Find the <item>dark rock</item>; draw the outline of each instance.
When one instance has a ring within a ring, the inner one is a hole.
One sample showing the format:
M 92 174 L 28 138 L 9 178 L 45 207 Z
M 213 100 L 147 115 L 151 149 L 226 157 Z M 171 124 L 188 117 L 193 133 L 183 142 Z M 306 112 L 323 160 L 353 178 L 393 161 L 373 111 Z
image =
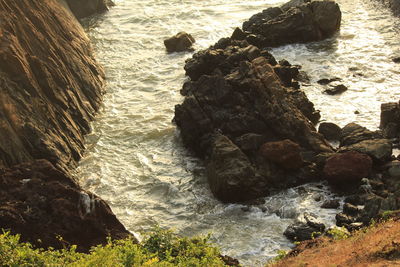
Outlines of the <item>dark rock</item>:
M 232 34 L 231 39 L 236 40 L 242 40 L 246 39 L 247 36 L 246 33 L 245 33 L 239 28 L 237 26 Z
M 361 141 L 355 144 L 350 145 L 345 147 L 343 147 L 338 151 L 355 151 L 366 154 L 372 157 L 376 161 L 381 163 L 390 160 L 392 155 L 392 146 L 391 142 L 387 139 L 375 139 L 371 140 L 367 140 Z
M 400 57 L 396 57 L 392 58 L 392 61 L 395 63 L 400 63 Z
M 362 178 L 368 176 L 371 171 L 372 164 L 372 160 L 368 155 L 353 151 L 348 151 L 350 152 L 346 152 L 334 155 L 327 160 L 323 170 L 324 175 L 330 184 L 341 187 L 348 187 L 353 186 L 358 184 Z
M 354 195 L 347 196 L 344 201 L 345 203 L 349 203 L 353 205 L 363 205 L 365 201 L 365 199 L 359 195 L 358 194 L 354 194 Z
M 343 213 L 339 213 L 335 216 L 336 220 L 336 225 L 340 227 L 345 226 L 347 229 L 347 226 L 355 222 L 355 218 L 354 218 L 351 216 Z
M 191 50 L 192 45 L 195 43 L 195 39 L 189 34 L 185 32 L 179 32 L 179 33 L 169 38 L 164 40 L 164 44 L 168 52 L 179 52 Z
M 357 216 L 359 215 L 362 210 L 363 209 L 361 209 L 356 206 L 349 203 L 345 203 L 343 207 L 343 211 L 346 215 Z
M 11 229 L 11 232 L 21 234 L 22 241 L 28 241 L 38 247 L 64 248 L 57 236 L 61 236 L 68 245 L 78 245 L 78 251 L 88 251 L 91 246 L 108 243 L 106 238 L 110 237 L 114 239 L 125 238 L 131 235 L 118 220 L 106 203 L 95 195 L 82 189 L 66 174 L 58 170 L 49 162 L 45 160 L 37 160 L 30 163 L 25 163 L 0 171 L 0 229 Z
M 364 208 L 361 217 L 363 223 L 367 224 L 371 221 L 370 220 L 377 217 L 380 211 L 383 199 L 382 197 L 372 195 L 367 199 L 366 199 Z
M 335 78 L 324 78 L 317 81 L 317 83 L 322 85 L 326 85 L 332 82 L 339 81 L 341 81 L 341 79 L 337 77 L 333 77 Z
M 226 255 L 220 256 L 220 257 L 223 262 L 228 266 L 235 266 L 239 267 L 241 266 L 239 262 L 239 260 L 238 260 Z
M 260 152 L 263 157 L 272 162 L 274 162 L 286 169 L 299 169 L 304 163 L 300 153 L 301 147 L 297 144 L 290 140 L 286 139 L 282 141 L 268 142 L 262 145 L 260 149 Z
M 69 7 L 72 12 L 78 19 L 90 16 L 91 15 L 104 12 L 109 10 L 109 7 L 114 5 L 114 3 L 110 0 L 84 0 L 86 1 L 78 0 L 66 0 L 67 3 Z
M 243 29 L 253 34 L 256 40 L 248 40 L 254 42 L 258 46 L 278 46 L 290 43 L 301 43 L 320 40 L 331 36 L 339 29 L 341 20 L 341 13 L 339 7 L 335 2 L 329 1 L 315 1 L 298 5 L 302 2 L 292 2 L 281 8 L 270 8 L 253 16 L 247 21 L 243 23 Z
M 314 218 L 309 215 L 305 215 L 304 217 L 306 222 L 297 222 L 288 226 L 286 230 L 284 231 L 284 235 L 289 239 L 293 241 L 302 241 L 311 239 L 317 237 L 321 235 L 325 229 L 325 225 L 319 222 Z
M 327 200 L 322 204 L 321 208 L 330 209 L 335 209 L 339 208 L 340 204 L 339 200 L 335 199 L 331 199 L 333 200 Z
M 380 129 L 382 129 L 384 136 L 388 138 L 392 138 L 397 137 L 399 136 L 400 124 L 400 108 L 399 103 L 395 102 L 391 103 L 385 103 L 381 104 L 380 126 Z
M 225 136 L 219 134 L 215 136 L 213 144 L 213 149 L 209 163 L 207 167 L 208 180 L 210 185 L 211 190 L 216 197 L 222 201 L 227 202 L 238 202 L 259 197 L 263 194 L 262 187 L 258 187 L 258 181 L 255 176 L 255 171 L 245 154 Z
M 320 133 L 328 140 L 339 140 L 341 135 L 341 128 L 335 124 L 333 123 L 326 122 L 322 122 L 319 126 L 318 131 Z
M 341 84 L 337 85 L 335 85 L 330 88 L 326 89 L 324 92 L 330 95 L 333 95 L 340 94 L 348 90 L 348 89 L 345 85 Z
M 259 149 L 262 144 L 266 142 L 267 137 L 263 135 L 251 133 L 247 133 L 235 139 L 235 143 L 242 151 L 246 152 L 250 151 L 254 152 Z
M 340 142 L 340 146 L 348 146 L 366 140 L 378 139 L 382 139 L 383 137 L 381 133 L 377 131 L 371 131 L 366 128 L 359 125 L 355 123 L 350 123 L 345 126 L 342 129 Z

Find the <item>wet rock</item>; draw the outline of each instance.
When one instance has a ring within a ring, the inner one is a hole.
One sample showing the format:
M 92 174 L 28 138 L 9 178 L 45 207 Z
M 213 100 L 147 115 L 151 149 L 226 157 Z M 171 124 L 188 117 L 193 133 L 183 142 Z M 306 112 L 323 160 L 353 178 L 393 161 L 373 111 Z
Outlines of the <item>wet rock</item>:
M 262 145 L 260 149 L 260 152 L 263 157 L 272 162 L 274 162 L 287 169 L 297 169 L 301 167 L 304 163 L 300 151 L 301 149 L 299 145 L 290 140 L 286 139 L 282 141 L 268 142 Z
M 191 50 L 193 43 L 195 43 L 195 39 L 189 34 L 185 32 L 180 32 L 175 35 L 169 38 L 164 40 L 164 44 L 168 52 L 179 52 Z
M 400 63 L 400 57 L 396 57 L 392 58 L 392 61 L 395 63 Z
M 293 241 L 302 241 L 311 239 L 317 237 L 321 235 L 325 229 L 325 225 L 317 220 L 313 217 L 309 215 L 304 215 L 305 222 L 297 222 L 288 226 L 286 230 L 284 231 L 284 235 L 289 239 Z
M 391 142 L 387 139 L 375 139 L 371 140 L 366 140 L 344 147 L 341 148 L 340 151 L 358 151 L 358 152 L 366 154 L 370 156 L 375 160 L 382 163 L 391 159 L 392 151 L 392 146 Z
M 354 216 L 358 216 L 362 210 L 363 209 L 361 209 L 356 206 L 349 203 L 345 203 L 343 206 L 343 212 L 348 215 Z
M 58 170 L 49 162 L 45 160 L 37 160 L 30 163 L 25 163 L 6 169 L 0 170 L 0 229 L 11 229 L 11 232 L 21 234 L 22 241 L 28 241 L 38 247 L 64 248 L 57 236 L 62 236 L 64 243 L 78 245 L 78 251 L 88 251 L 91 246 L 108 243 L 106 238 L 110 237 L 114 239 L 125 238 L 131 235 L 117 219 L 106 202 L 89 192 L 83 190 L 66 174 Z
M 104 12 L 109 10 L 109 7 L 115 5 L 112 0 L 88 0 L 84 1 L 80 0 L 66 0 L 67 3 L 69 7 L 72 12 L 78 19 L 90 16 L 91 15 Z
M 330 209 L 335 209 L 339 208 L 340 204 L 339 200 L 337 199 L 334 199 L 330 200 L 326 200 L 321 206 L 321 208 Z
M 377 131 L 371 131 L 366 128 L 355 123 L 350 123 L 345 126 L 342 129 L 340 142 L 340 146 L 348 146 L 366 140 L 379 139 L 383 139 L 383 137 L 381 133 Z
M 248 39 L 249 42 L 258 46 L 278 46 L 290 43 L 301 43 L 320 40 L 331 36 L 339 29 L 341 20 L 341 13 L 339 7 L 335 2 L 329 1 L 315 1 L 308 3 L 301 3 L 301 1 L 292 2 L 281 8 L 270 8 L 253 16 L 247 21 L 243 22 L 243 29 L 255 36 L 251 39 Z
M 392 138 L 397 137 L 399 136 L 400 124 L 400 108 L 399 103 L 395 102 L 391 102 L 393 103 L 385 103 L 381 104 L 380 126 L 380 129 L 382 129 L 384 136 L 388 138 Z
M 323 122 L 319 125 L 318 132 L 320 133 L 328 140 L 339 140 L 341 135 L 341 128 L 337 125 L 333 123 L 327 122 Z
M 328 182 L 333 185 L 341 187 L 350 187 L 358 184 L 362 178 L 367 176 L 371 172 L 372 162 L 371 158 L 368 155 L 353 151 L 348 151 L 350 152 L 346 152 L 334 155 L 327 160 L 323 170 L 324 175 Z
M 262 191 L 262 187 L 258 187 L 258 181 L 255 176 L 255 171 L 245 154 L 225 136 L 219 134 L 214 137 L 213 148 L 210 161 L 207 167 L 208 180 L 210 185 L 211 190 L 216 197 L 222 201 L 227 202 L 238 202 L 256 198 L 264 193 Z
M 335 85 L 325 90 L 324 92 L 330 95 L 333 95 L 340 94 L 348 90 L 348 88 L 346 86 L 342 84 L 337 84 L 339 85 Z
M 248 35 L 239 28 L 237 26 L 232 34 L 231 39 L 236 40 L 242 40 L 246 39 L 247 36 Z
M 336 220 L 336 225 L 340 227 L 344 226 L 344 227 L 348 228 L 348 226 L 356 221 L 354 217 L 351 216 L 344 213 L 339 213 L 335 216 Z
M 317 81 L 318 84 L 323 85 L 327 85 L 332 82 L 341 81 L 341 79 L 337 77 L 333 77 L 335 78 L 324 78 Z

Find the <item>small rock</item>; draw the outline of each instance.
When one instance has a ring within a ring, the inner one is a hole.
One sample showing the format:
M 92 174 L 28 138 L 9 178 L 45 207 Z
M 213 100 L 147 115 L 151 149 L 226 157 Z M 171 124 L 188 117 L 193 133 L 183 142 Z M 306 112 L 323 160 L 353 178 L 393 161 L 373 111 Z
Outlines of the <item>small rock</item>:
M 344 85 L 343 84 L 339 84 L 339 85 L 332 86 L 332 87 L 325 90 L 324 92 L 330 95 L 333 95 L 340 94 L 348 90 L 348 88 Z
M 341 187 L 347 187 L 353 185 L 357 185 L 363 177 L 367 177 L 370 172 L 372 167 L 372 160 L 368 155 L 353 151 L 343 153 L 337 154 L 331 157 L 327 160 L 323 170 L 325 177 L 330 184 Z
M 237 26 L 232 34 L 231 39 L 236 40 L 242 40 L 246 39 L 246 33 L 245 33 L 239 28 Z
M 287 228 L 284 232 L 284 235 L 289 239 L 295 241 L 301 241 L 308 240 L 321 235 L 325 229 L 325 225 L 317 221 L 316 219 L 309 215 L 304 215 L 304 220 L 305 218 L 306 222 L 297 222 L 290 225 Z
M 332 200 L 326 200 L 321 206 L 321 208 L 330 209 L 337 209 L 340 205 L 340 203 L 338 199 L 334 199 Z
M 189 34 L 185 32 L 180 32 L 174 36 L 164 40 L 164 44 L 168 52 L 179 52 L 191 50 L 193 43 L 195 43 L 195 39 Z
M 345 214 L 353 216 L 357 216 L 361 211 L 361 209 L 360 209 L 356 206 L 349 203 L 345 203 L 343 207 L 343 211 Z
M 331 79 L 324 78 L 317 81 L 318 84 L 322 85 L 326 85 L 332 82 L 339 81 L 341 81 L 341 79 L 337 77 L 333 77 L 335 78 L 329 78 Z
M 400 63 L 400 57 L 396 57 L 392 58 L 392 61 L 395 63 Z
M 327 122 L 323 122 L 319 125 L 318 132 L 320 133 L 328 140 L 339 140 L 341 135 L 341 128 L 337 125 L 333 123 Z

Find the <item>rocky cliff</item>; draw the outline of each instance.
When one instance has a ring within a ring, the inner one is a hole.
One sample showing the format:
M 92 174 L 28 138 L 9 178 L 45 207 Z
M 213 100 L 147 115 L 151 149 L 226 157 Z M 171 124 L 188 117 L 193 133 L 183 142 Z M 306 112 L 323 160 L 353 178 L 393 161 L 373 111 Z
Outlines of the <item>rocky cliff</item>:
M 16 228 L 20 233 L 24 233 L 23 238 L 34 242 L 46 235 L 50 236 L 42 245 L 56 246 L 56 235 L 70 236 L 68 243 L 77 243 L 87 249 L 92 240 L 87 240 L 82 243 L 67 231 L 90 232 L 95 228 L 101 228 L 96 235 L 96 240 L 105 241 L 106 235 L 119 236 L 126 236 L 128 233 L 115 217 L 106 203 L 89 193 L 82 191 L 79 186 L 67 173 L 75 167 L 84 150 L 84 135 L 90 131 L 90 122 L 101 104 L 104 87 L 104 73 L 93 57 L 89 41 L 77 20 L 56 0 L 0 0 L 0 164 L 3 169 L 0 173 L 0 228 Z M 83 216 L 79 208 L 84 200 L 76 196 L 80 194 L 90 196 L 90 199 L 96 199 L 95 211 L 87 221 L 88 216 Z M 44 227 L 44 221 L 51 220 L 48 227 Z M 68 205 L 68 212 L 59 211 Z M 31 181 L 38 186 L 30 186 Z M 57 208 L 55 203 L 62 203 Z M 68 217 L 73 219 L 67 223 Z

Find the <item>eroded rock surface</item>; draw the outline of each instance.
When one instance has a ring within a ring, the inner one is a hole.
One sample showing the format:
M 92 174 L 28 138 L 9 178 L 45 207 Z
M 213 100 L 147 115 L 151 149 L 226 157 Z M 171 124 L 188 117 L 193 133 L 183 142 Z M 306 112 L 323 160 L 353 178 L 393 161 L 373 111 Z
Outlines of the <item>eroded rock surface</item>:
M 23 240 L 28 240 L 41 247 L 51 246 L 58 248 L 63 247 L 57 240 L 56 235 L 62 236 L 66 245 L 77 244 L 79 250 L 88 250 L 90 246 L 105 242 L 108 235 L 113 238 L 125 237 L 130 234 L 115 217 L 106 203 L 94 195 L 81 189 L 68 173 L 81 157 L 84 150 L 84 135 L 90 131 L 90 123 L 102 100 L 104 81 L 104 72 L 94 59 L 88 39 L 77 20 L 56 0 L 33 1 L 29 0 L 0 0 L 0 157 L 0 228 L 10 229 L 14 233 L 20 233 Z
M 58 170 L 48 160 L 35 160 L 34 162 L 17 165 L 12 168 L 0 169 L 0 227 L 4 229 L 11 229 L 12 233 L 20 233 L 23 241 L 28 241 L 39 247 L 45 247 L 62 248 L 66 245 L 78 244 L 78 251 L 88 251 L 90 247 L 101 243 L 105 243 L 108 236 L 115 238 L 125 238 L 130 235 L 112 212 L 108 204 L 93 194 L 83 190 L 66 174 Z M 62 237 L 63 241 L 58 240 L 58 236 Z

